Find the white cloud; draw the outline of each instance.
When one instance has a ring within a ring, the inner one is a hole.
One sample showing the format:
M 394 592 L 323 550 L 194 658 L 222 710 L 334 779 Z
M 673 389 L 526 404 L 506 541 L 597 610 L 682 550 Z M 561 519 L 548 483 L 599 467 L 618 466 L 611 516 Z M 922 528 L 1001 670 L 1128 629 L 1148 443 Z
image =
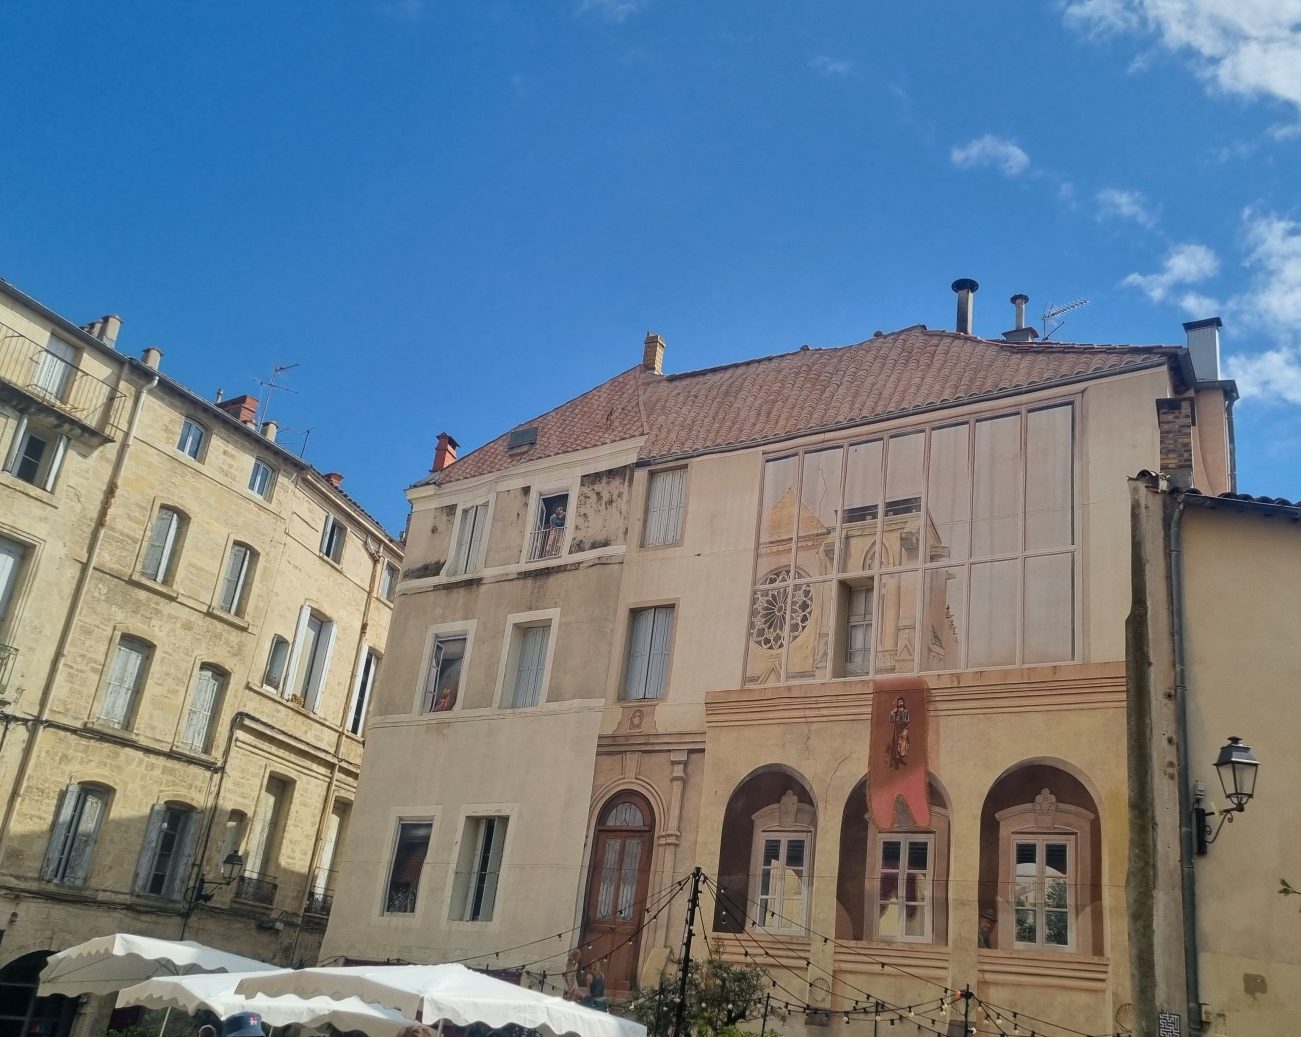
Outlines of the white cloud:
M 1007 176 L 1014 177 L 1024 172 L 1030 165 L 1029 155 L 1013 141 L 987 134 L 951 150 L 950 158 L 954 165 L 960 168 L 975 168 L 984 167 L 995 168 Z
M 1144 195 L 1140 191 L 1114 188 L 1105 188 L 1097 192 L 1098 215 L 1099 219 L 1110 219 L 1129 220 L 1149 228 L 1154 226 L 1156 221 Z
M 1138 31 L 1154 34 L 1169 51 L 1191 51 L 1198 60 L 1198 73 L 1227 93 L 1248 96 L 1268 96 L 1301 107 L 1301 0 L 1070 0 L 1063 11 L 1066 23 L 1089 36 Z
M 1150 274 L 1132 273 L 1122 280 L 1121 285 L 1139 288 L 1154 302 L 1164 302 L 1177 286 L 1194 284 L 1216 275 L 1219 270 L 1219 260 L 1215 253 L 1206 246 L 1195 243 L 1178 244 L 1170 250 L 1160 271 Z M 1186 293 L 1185 300 L 1193 293 Z
M 1263 398 L 1301 405 L 1301 352 L 1295 347 L 1282 346 L 1262 353 L 1251 355 L 1231 355 L 1225 358 L 1226 375 L 1236 380 L 1242 398 Z
M 576 10 L 579 15 L 590 14 L 608 21 L 616 23 L 623 22 L 644 7 L 647 0 L 576 0 Z
M 828 78 L 840 78 L 847 77 L 853 74 L 854 68 L 853 62 L 846 59 L 833 58 L 827 55 L 816 55 L 809 60 L 808 66 Z
M 1301 405 L 1301 223 L 1286 218 L 1249 209 L 1243 215 L 1248 268 L 1253 272 L 1249 288 L 1230 301 L 1230 308 L 1236 322 L 1265 329 L 1275 340 L 1275 347 L 1258 354 L 1229 356 L 1226 360 L 1227 372 L 1238 381 L 1242 396 L 1277 400 Z

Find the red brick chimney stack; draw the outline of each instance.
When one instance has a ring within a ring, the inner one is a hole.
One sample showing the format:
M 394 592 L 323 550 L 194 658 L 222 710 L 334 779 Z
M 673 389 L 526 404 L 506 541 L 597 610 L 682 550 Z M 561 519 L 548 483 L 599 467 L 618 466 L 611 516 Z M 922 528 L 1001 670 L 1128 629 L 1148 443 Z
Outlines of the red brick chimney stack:
M 324 478 L 335 488 L 340 488 L 344 478 L 343 474 L 338 472 L 330 472 L 324 474 Z
M 443 432 L 438 435 L 436 448 L 431 472 L 440 472 L 449 465 L 455 462 L 459 445 L 448 433 Z
M 258 406 L 258 400 L 246 393 L 218 403 L 218 407 L 237 420 L 246 425 L 250 425 L 254 423 Z

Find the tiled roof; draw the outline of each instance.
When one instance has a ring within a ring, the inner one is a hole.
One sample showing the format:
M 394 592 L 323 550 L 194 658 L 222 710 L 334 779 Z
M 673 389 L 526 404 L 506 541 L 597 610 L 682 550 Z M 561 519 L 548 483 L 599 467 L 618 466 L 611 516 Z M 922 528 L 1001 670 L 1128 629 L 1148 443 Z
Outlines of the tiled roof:
M 991 397 L 1162 364 L 1181 351 L 1177 347 L 1151 346 L 1008 343 L 915 326 L 845 347 L 809 349 L 698 371 L 659 377 L 635 367 L 543 415 L 515 427 L 537 426 L 537 444 L 509 452 L 506 433 L 421 482 L 445 484 L 508 469 L 521 463 L 644 436 L 638 458 L 647 462 L 740 447 Z

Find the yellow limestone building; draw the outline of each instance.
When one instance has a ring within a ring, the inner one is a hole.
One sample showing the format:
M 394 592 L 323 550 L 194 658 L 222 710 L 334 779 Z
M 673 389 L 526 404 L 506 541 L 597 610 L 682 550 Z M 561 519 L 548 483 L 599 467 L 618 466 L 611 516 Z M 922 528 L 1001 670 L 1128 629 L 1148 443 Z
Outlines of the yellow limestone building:
M 687 898 L 667 895 L 698 864 L 705 872 L 695 950 L 765 967 L 778 1000 L 812 1007 L 784 1024 L 791 1032 L 831 1020 L 851 1033 L 919 1021 L 947 1030 L 937 998 L 963 986 L 1010 1012 L 1063 1023 L 1085 1033 L 1114 1033 L 1133 1012 L 1125 889 L 1129 847 L 1125 618 L 1129 610 L 1130 475 L 1160 465 L 1164 412 L 1196 403 L 1196 422 L 1183 427 L 1199 486 L 1229 489 L 1231 384 L 1219 380 L 1217 323 L 1191 328 L 1189 346 L 1149 347 L 1039 343 L 1022 322 L 996 340 L 971 334 L 973 281 L 958 281 L 958 331 L 910 327 L 839 348 L 802 349 L 708 370 L 665 374 L 663 340 L 652 333 L 632 368 L 460 458 L 444 435 L 433 474 L 412 487 L 405 573 L 369 731 L 370 745 L 322 954 L 528 968 L 556 985 L 569 947 L 603 964 L 613 1000 L 655 978 L 680 947 Z M 836 1015 L 874 1000 L 926 1009 L 915 1016 Z
M 36 977 L 49 954 L 95 936 L 124 931 L 175 939 L 183 935 L 271 963 L 314 961 L 334 894 L 334 848 L 347 825 L 362 753 L 364 725 L 387 631 L 402 549 L 339 485 L 275 442 L 275 422 L 255 425 L 256 401 L 245 397 L 214 404 L 166 377 L 157 348 L 131 358 L 114 348 L 120 321 L 110 316 L 82 328 L 0 281 L 0 847 L 0 1035 L 64 1034 L 79 1009 L 69 998 L 34 998 Z M 81 1033 L 104 1025 L 103 1004 L 79 1010 Z M 223 863 L 234 854 L 234 881 L 223 885 Z

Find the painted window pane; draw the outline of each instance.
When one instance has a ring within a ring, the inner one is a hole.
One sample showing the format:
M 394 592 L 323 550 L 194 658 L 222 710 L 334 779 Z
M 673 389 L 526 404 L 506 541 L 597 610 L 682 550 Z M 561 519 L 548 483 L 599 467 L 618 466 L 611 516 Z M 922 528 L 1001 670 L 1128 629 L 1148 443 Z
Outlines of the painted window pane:
M 931 438 L 927 494 L 927 561 L 964 561 L 969 557 L 971 537 L 971 483 L 969 449 L 969 427 L 965 424 L 933 430 Z
M 972 565 L 971 572 L 970 624 L 968 666 L 1015 664 L 1017 651 L 1017 602 L 1019 561 L 1006 561 Z
M 925 574 L 922 639 L 919 655 L 920 669 L 926 671 L 959 669 L 962 665 L 962 640 L 965 635 L 965 613 L 966 569 L 962 567 L 928 569 Z
M 797 506 L 795 485 L 798 473 L 798 458 L 794 456 L 767 461 L 764 468 L 763 489 L 760 518 L 759 547 L 759 568 L 761 572 L 773 571 L 788 572 L 791 564 L 791 544 L 795 529 Z
M 877 624 L 877 651 L 875 672 L 881 674 L 910 673 L 915 671 L 918 595 L 920 584 L 920 572 L 913 571 L 879 576 L 879 620 Z
M 1025 611 L 1024 620 L 1025 662 L 1056 662 L 1072 660 L 1074 653 L 1074 556 L 1069 554 L 1028 557 L 1025 561 Z
M 549 634 L 549 626 L 526 627 L 518 632 L 518 652 L 510 708 L 526 708 L 538 705 L 540 700 L 542 680 Z
M 829 675 L 832 635 L 832 609 L 837 587 L 831 580 L 813 583 L 796 583 L 790 587 L 791 609 L 788 632 L 789 640 L 786 664 L 786 680 L 824 679 Z
M 625 700 L 662 698 L 666 688 L 674 618 L 674 608 L 670 606 L 633 610 L 629 641 L 629 649 L 623 696 Z
M 796 566 L 812 577 L 830 575 L 835 572 L 835 556 L 841 499 L 842 473 L 842 447 L 805 452 L 802 460 L 798 510 L 795 517 L 797 542 L 796 551 Z
M 451 710 L 457 701 L 464 657 L 466 648 L 466 638 L 462 636 L 439 637 L 435 639 L 422 700 L 422 712 L 442 712 Z
M 1021 455 L 1021 420 L 1019 414 L 979 421 L 975 424 L 972 556 L 976 558 L 1013 554 L 1020 550 L 1022 460 Z
M 646 520 L 643 537 L 643 546 L 655 546 L 673 544 L 681 542 L 686 479 L 686 468 L 678 468 L 665 471 L 652 472 L 649 479 Z
M 882 568 L 916 564 L 920 558 L 922 495 L 922 476 L 925 438 L 922 432 L 890 437 L 887 447 L 886 479 L 882 539 Z
M 874 590 L 870 579 L 865 585 L 847 587 L 845 641 L 845 654 L 843 671 L 846 676 L 856 676 L 867 675 L 870 671 L 873 638 L 874 602 Z
M 1034 550 L 1071 546 L 1074 542 L 1074 457 L 1072 408 L 1067 405 L 1031 412 L 1027 417 L 1026 500 L 1026 550 Z
M 420 880 L 432 832 L 432 822 L 400 822 L 398 828 L 398 833 L 385 896 L 385 912 L 409 914 L 416 910 Z
M 877 568 L 877 545 L 881 507 L 883 448 L 881 440 L 851 446 L 847 453 L 839 568 L 844 572 L 855 573 L 871 571 Z

